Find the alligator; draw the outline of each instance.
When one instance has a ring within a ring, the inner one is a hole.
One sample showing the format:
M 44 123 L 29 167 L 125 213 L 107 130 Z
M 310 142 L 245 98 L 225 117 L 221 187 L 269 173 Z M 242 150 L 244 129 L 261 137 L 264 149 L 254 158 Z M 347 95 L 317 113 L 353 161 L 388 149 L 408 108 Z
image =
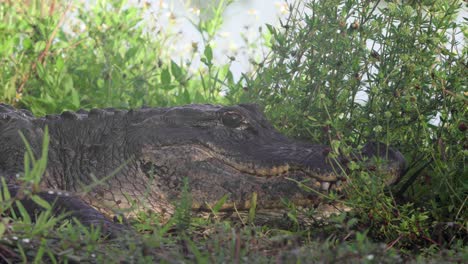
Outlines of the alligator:
M 350 160 L 342 155 L 331 155 L 329 146 L 312 144 L 288 138 L 276 130 L 267 120 L 256 104 L 241 104 L 233 106 L 198 104 L 166 108 L 143 108 L 136 110 L 121 110 L 112 108 L 71 111 L 36 118 L 28 111 L 0 103 L 0 174 L 5 179 L 12 196 L 21 197 L 23 184 L 17 180 L 17 175 L 24 172 L 25 145 L 18 131 L 24 135 L 36 157 L 40 154 L 45 128 L 48 128 L 50 140 L 48 152 L 48 162 L 37 192 L 41 197 L 87 224 L 98 224 L 115 227 L 111 217 L 117 214 L 132 218 L 139 212 L 150 210 L 166 218 L 174 214 L 176 201 L 180 199 L 185 179 L 187 179 L 192 201 L 192 212 L 208 212 L 222 199 L 226 199 L 219 210 L 226 212 L 246 212 L 255 204 L 257 211 L 267 218 L 285 206 L 284 199 L 301 206 L 318 207 L 322 200 L 322 194 L 334 190 L 340 190 L 346 183 L 346 165 Z M 370 142 L 355 156 L 362 160 L 370 160 L 373 156 L 387 161 L 381 167 L 389 185 L 398 178 L 406 164 L 401 153 L 380 143 Z M 29 202 L 25 207 L 29 210 L 37 210 L 35 203 Z

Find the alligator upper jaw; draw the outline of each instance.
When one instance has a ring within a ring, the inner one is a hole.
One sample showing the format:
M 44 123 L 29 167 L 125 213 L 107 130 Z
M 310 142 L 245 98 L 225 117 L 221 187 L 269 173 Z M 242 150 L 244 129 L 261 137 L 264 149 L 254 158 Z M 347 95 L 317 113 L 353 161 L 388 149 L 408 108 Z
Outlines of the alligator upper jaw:
M 312 178 L 325 182 L 335 182 L 341 179 L 331 166 L 325 170 L 314 170 L 302 162 L 298 162 L 295 156 L 299 156 L 302 148 L 286 154 L 282 156 L 276 153 L 272 153 L 268 150 L 259 151 L 259 154 L 249 156 L 245 153 L 241 155 L 235 155 L 230 151 L 221 149 L 212 144 L 205 144 L 193 145 L 193 147 L 198 149 L 203 152 L 206 156 L 220 160 L 225 164 L 241 172 L 260 177 L 271 177 L 282 176 L 297 172 L 305 173 Z M 277 160 L 277 162 L 267 162 L 270 160 Z M 295 157 L 294 160 L 287 157 Z M 330 161 L 324 161 L 324 163 L 330 163 Z M 303 147 L 303 151 L 308 148 Z

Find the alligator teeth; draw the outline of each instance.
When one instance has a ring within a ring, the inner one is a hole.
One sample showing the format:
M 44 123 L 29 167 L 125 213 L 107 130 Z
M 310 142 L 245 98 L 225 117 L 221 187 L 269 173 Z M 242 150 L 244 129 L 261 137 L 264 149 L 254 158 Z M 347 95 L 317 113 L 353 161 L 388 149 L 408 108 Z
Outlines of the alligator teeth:
M 330 186 L 330 182 L 321 182 L 321 189 L 325 191 L 329 190 Z

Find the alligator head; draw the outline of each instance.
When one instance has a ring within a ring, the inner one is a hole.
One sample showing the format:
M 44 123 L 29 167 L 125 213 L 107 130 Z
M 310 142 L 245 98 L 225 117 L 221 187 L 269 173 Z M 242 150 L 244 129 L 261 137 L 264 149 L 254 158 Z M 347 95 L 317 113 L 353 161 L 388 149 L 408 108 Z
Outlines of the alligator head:
M 256 105 L 242 104 L 237 106 L 191 105 L 169 108 L 146 108 L 128 111 L 110 109 L 72 112 L 65 112 L 60 115 L 35 119 L 28 116 L 19 128 L 26 130 L 27 138 L 33 141 L 40 133 L 36 130 L 47 125 L 50 131 L 49 165 L 42 184 L 47 187 L 81 192 L 85 184 L 92 184 L 97 178 L 102 180 L 83 197 L 86 202 L 109 215 L 119 209 L 126 215 L 133 215 L 135 211 L 148 209 L 170 216 L 174 211 L 173 202 L 180 197 L 183 181 L 187 177 L 193 203 L 192 208 L 201 211 L 208 210 L 224 196 L 229 196 L 221 209 L 226 210 L 246 210 L 250 208 L 253 193 L 257 196 L 257 207 L 262 210 L 272 210 L 283 206 L 281 199 L 285 198 L 299 205 L 314 206 L 320 201 L 319 192 L 326 192 L 339 186 L 344 178 L 343 170 L 345 166 L 341 158 L 331 158 L 329 148 L 324 145 L 314 145 L 290 139 L 279 133 L 266 119 Z M 387 160 L 385 169 L 392 183 L 404 167 L 404 159 L 399 152 L 372 142 L 361 151 L 360 157 L 381 157 Z M 297 185 L 297 180 L 318 192 L 306 191 Z M 106 177 L 122 164 L 126 164 L 115 175 Z M 3 164 L 3 170 L 12 169 Z

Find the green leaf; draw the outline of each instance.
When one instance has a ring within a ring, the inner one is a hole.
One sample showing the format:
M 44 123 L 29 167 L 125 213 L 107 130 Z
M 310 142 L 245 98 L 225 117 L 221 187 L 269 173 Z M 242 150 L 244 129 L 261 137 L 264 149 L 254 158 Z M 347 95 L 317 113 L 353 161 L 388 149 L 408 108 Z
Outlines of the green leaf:
M 266 24 L 266 28 L 267 27 L 269 33 L 275 36 L 276 34 L 276 29 L 270 24 Z
M 300 223 L 299 222 L 297 218 L 297 215 L 296 214 L 292 212 L 288 212 L 287 214 L 288 218 L 296 224 Z
M 55 66 L 58 72 L 62 72 L 62 71 L 64 68 L 64 61 L 62 57 L 61 56 L 57 56 L 56 59 Z
M 257 201 L 257 193 L 255 192 L 253 192 L 252 195 L 250 202 L 250 207 L 249 211 L 248 220 L 249 223 L 253 223 L 255 218 L 256 213 Z
M 80 106 L 80 98 L 78 93 L 73 87 L 72 89 L 71 95 L 72 101 L 72 103 L 75 108 L 79 108 Z
M 1 177 L 2 191 L 0 197 L 0 202 L 10 200 L 11 198 L 10 192 L 9 191 L 8 186 L 4 177 Z
M 205 97 L 199 92 L 201 91 L 196 90 L 198 91 L 193 92 L 195 93 L 194 98 L 194 102 L 201 102 L 206 101 Z
M 38 249 L 36 253 L 36 255 L 34 259 L 33 263 L 42 263 L 43 261 L 43 257 L 46 250 L 49 246 L 47 245 L 47 241 L 46 239 L 42 239 L 41 244 Z
M 180 82 L 182 79 L 182 71 L 179 65 L 172 60 L 171 61 L 171 70 L 172 74 L 176 80 Z
M 16 207 L 19 212 L 21 217 L 23 218 L 23 222 L 29 224 L 33 223 L 32 222 L 29 214 L 25 208 L 22 204 L 21 201 L 15 201 Z
M 24 50 L 27 50 L 31 48 L 32 44 L 32 43 L 31 39 L 27 38 L 23 38 L 23 44 L 22 42 Z
M 128 49 L 125 54 L 125 60 L 127 60 L 127 61 L 133 58 L 138 51 L 139 49 L 137 47 L 133 47 L 129 49 Z
M 222 198 L 217 201 L 215 205 L 211 209 L 213 213 L 218 213 L 219 211 L 225 203 L 227 199 L 230 196 L 227 194 L 225 194 Z
M 161 72 L 161 77 L 160 75 L 161 81 L 161 83 L 165 86 L 166 86 L 170 85 L 171 81 L 171 75 L 168 69 L 166 68 L 164 68 Z
M 182 97 L 183 98 L 183 102 L 181 103 L 186 104 L 187 104 L 191 102 L 191 98 L 190 94 L 187 89 L 184 89 Z
M 46 78 L 46 73 L 45 69 L 42 65 L 41 63 L 37 63 L 36 68 L 37 73 L 39 77 L 39 78 L 44 79 Z
M 73 90 L 73 81 L 72 77 L 68 74 L 64 76 L 61 82 L 62 84 L 62 88 L 63 90 L 68 92 Z
M 204 50 L 204 54 L 208 62 L 209 63 L 211 64 L 213 58 L 213 54 L 212 49 L 210 45 L 207 45 Z
M 34 51 L 38 53 L 43 51 L 45 49 L 46 45 L 45 41 L 39 41 L 35 43 L 34 46 Z
M 44 199 L 37 195 L 32 195 L 31 198 L 34 202 L 45 209 L 49 210 L 51 209 L 51 205 L 45 200 Z
M 48 127 L 49 126 L 45 126 L 44 130 L 42 146 L 42 150 L 40 159 L 37 162 L 39 168 L 40 166 L 39 172 L 35 177 L 35 183 L 39 183 L 42 176 L 46 169 L 47 162 L 48 158 L 48 148 L 50 140 L 49 136 Z
M 6 227 L 4 223 L 2 222 L 0 222 L 0 239 L 2 238 L 4 233 L 5 233 L 6 229 Z
M 103 89 L 104 87 L 104 80 L 101 78 L 97 80 L 97 86 L 99 89 Z

